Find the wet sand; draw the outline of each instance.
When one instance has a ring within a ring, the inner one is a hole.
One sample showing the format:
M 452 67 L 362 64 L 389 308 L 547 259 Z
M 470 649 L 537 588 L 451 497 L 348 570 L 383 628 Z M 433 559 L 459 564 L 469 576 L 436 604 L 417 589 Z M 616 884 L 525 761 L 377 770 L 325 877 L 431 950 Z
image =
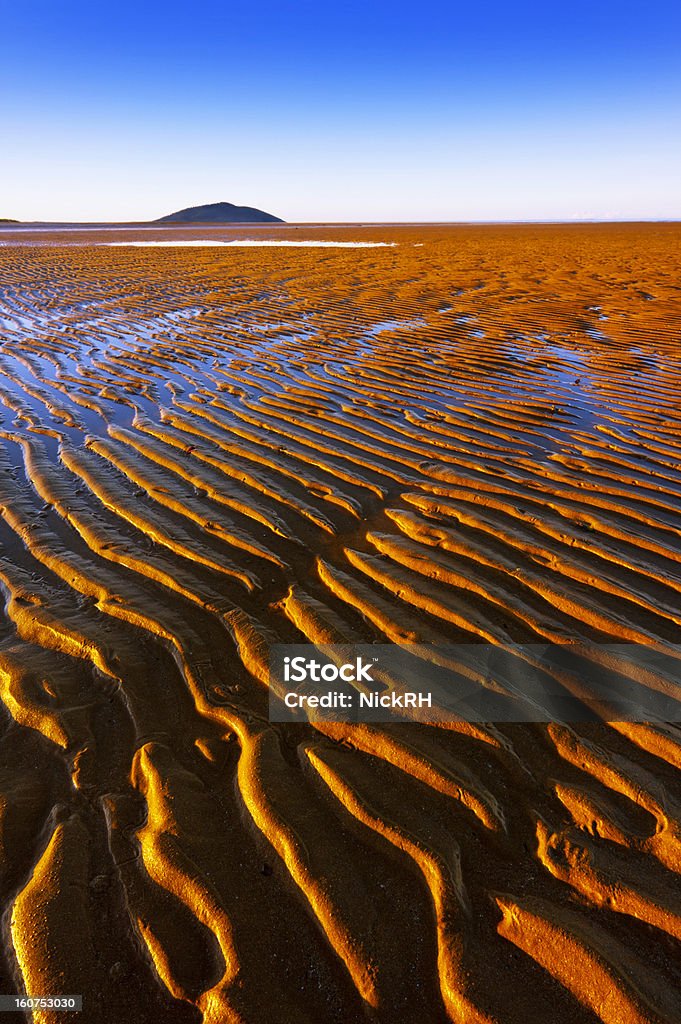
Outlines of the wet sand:
M 384 242 L 370 248 L 110 246 L 107 242 L 204 238 L 207 229 L 0 232 L 0 583 L 5 599 L 0 648 L 0 819 L 1 992 L 84 994 L 83 1023 L 405 1024 L 550 1022 L 554 1024 L 676 1024 L 681 1018 L 681 732 L 676 725 L 279 725 L 268 722 L 267 653 L 270 642 L 679 642 L 681 619 L 681 227 L 653 224 L 572 226 L 210 228 L 210 238 Z M 64 1020 L 45 1011 L 35 1021 Z

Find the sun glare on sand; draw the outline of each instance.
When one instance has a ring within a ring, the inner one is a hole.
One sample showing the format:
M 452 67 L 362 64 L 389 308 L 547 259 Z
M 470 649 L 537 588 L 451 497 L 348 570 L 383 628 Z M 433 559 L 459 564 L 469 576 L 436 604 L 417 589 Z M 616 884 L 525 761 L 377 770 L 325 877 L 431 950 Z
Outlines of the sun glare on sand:
M 307 240 L 257 240 L 246 239 L 225 241 L 213 240 L 140 240 L 102 243 L 112 247 L 253 247 L 289 247 L 312 248 L 316 247 L 331 248 L 371 248 L 395 246 L 395 242 Z

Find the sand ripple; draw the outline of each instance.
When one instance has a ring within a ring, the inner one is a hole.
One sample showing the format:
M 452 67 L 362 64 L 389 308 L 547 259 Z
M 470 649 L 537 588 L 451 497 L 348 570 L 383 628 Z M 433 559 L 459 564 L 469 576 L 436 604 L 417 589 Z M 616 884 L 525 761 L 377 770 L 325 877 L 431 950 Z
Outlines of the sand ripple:
M 325 229 L 321 248 L 247 247 L 104 247 L 96 233 L 88 246 L 4 245 L 0 317 L 0 583 L 6 602 L 0 653 L 0 890 L 7 942 L 0 959 L 0 990 L 83 992 L 86 1022 L 441 1022 L 677 1022 L 681 1017 L 681 733 L 676 725 L 378 727 L 272 725 L 267 720 L 267 652 L 270 642 L 678 641 L 681 618 L 681 473 L 679 231 L 675 226 Z

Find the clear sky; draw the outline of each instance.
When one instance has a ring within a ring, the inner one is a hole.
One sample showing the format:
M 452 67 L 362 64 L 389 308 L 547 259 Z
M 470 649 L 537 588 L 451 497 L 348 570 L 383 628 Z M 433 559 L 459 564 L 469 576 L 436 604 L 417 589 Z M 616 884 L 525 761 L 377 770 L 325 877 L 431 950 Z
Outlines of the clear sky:
M 681 218 L 681 5 L 677 2 L 613 0 L 411 0 L 267 0 L 179 3 L 169 0 L 1 0 L 2 43 L 0 65 L 0 216 L 29 220 L 147 220 L 187 206 L 222 200 L 260 207 L 291 221 L 494 220 Z

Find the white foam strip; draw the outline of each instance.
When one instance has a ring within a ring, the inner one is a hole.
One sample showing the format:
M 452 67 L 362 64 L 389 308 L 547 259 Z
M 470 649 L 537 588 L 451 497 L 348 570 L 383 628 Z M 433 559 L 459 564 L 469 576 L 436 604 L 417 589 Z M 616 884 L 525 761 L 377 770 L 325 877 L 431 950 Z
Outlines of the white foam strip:
M 361 248 L 395 246 L 394 242 L 333 241 L 315 240 L 255 240 L 245 239 L 228 241 L 206 240 L 145 241 L 126 241 L 102 243 L 107 246 L 120 247 L 262 247 L 308 247 Z

